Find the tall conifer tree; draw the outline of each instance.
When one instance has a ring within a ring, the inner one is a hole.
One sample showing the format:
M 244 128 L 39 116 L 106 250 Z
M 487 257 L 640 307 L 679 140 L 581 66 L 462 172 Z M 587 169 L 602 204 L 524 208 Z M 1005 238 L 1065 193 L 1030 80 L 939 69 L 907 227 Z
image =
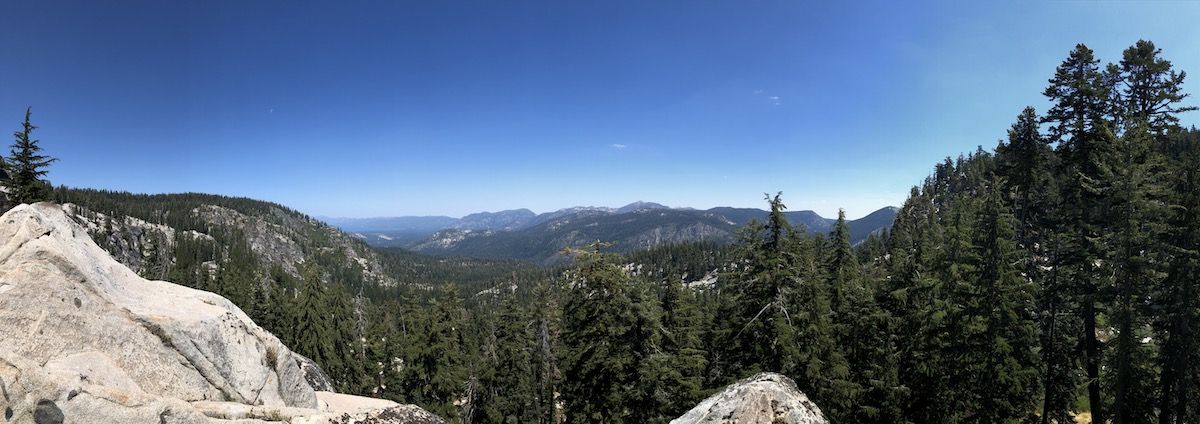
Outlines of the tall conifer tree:
M 1200 422 L 1200 283 L 1200 187 L 1200 134 L 1193 130 L 1187 133 L 1177 132 L 1172 143 L 1181 154 L 1171 181 L 1176 197 L 1171 206 L 1167 239 L 1170 256 L 1168 273 L 1162 284 L 1155 292 L 1162 309 L 1154 321 L 1155 335 L 1161 344 L 1157 362 L 1160 368 L 1159 391 L 1159 424 L 1178 424 Z
M 1032 417 L 1031 411 L 1036 403 L 1038 388 L 1037 334 L 1031 313 L 1033 309 L 1032 286 L 1021 277 L 1017 259 L 1018 252 L 1015 242 L 1015 221 L 1002 197 L 1000 179 L 993 179 L 983 195 L 981 206 L 974 223 L 970 253 L 966 261 L 971 264 L 967 286 L 959 286 L 958 297 L 965 307 L 960 311 L 965 330 L 954 339 L 961 348 L 963 379 L 956 381 L 959 391 L 973 397 L 962 418 L 967 422 L 996 423 L 1016 422 Z
M 563 361 L 565 373 L 562 386 L 567 422 L 603 422 L 614 423 L 627 422 L 634 413 L 631 403 L 637 378 L 640 341 L 633 337 L 638 320 L 630 294 L 630 278 L 623 270 L 611 262 L 610 256 L 599 252 L 600 244 L 593 244 L 588 251 L 579 252 L 576 258 L 577 264 L 566 276 L 571 287 L 563 313 Z
M 42 149 L 37 139 L 32 138 L 32 131 L 38 128 L 31 123 L 31 108 L 27 108 L 21 130 L 14 132 L 15 141 L 11 148 L 10 156 L 4 160 L 4 169 L 8 176 L 8 180 L 3 183 L 8 191 L 8 198 L 14 203 L 32 203 L 49 199 L 49 184 L 40 179 L 49 173 L 46 167 L 58 159 L 41 154 Z
M 1110 351 L 1108 385 L 1113 395 L 1113 422 L 1119 423 L 1151 422 L 1155 406 L 1153 401 L 1154 379 L 1149 348 L 1142 340 L 1148 340 L 1149 320 L 1145 317 L 1146 309 L 1144 302 L 1163 274 L 1158 265 L 1162 262 L 1160 241 L 1165 230 L 1165 212 L 1161 207 L 1165 202 L 1165 192 L 1161 182 L 1166 180 L 1164 163 L 1152 148 L 1148 124 L 1140 117 L 1135 117 L 1126 134 L 1116 142 L 1107 175 L 1112 180 L 1107 210 L 1111 230 L 1106 233 L 1105 243 L 1107 247 L 1106 264 L 1111 267 L 1113 300 L 1109 316 L 1115 335 Z
M 483 400 L 476 422 L 506 423 L 536 423 L 538 411 L 534 406 L 535 390 L 534 352 L 535 348 L 531 320 L 524 308 L 517 301 L 515 293 L 508 293 L 500 302 L 499 311 L 494 320 L 495 329 L 488 344 L 492 345 L 492 349 L 485 349 L 484 367 L 489 368 L 480 379 Z
M 1111 87 L 1099 67 L 1092 50 L 1080 43 L 1059 67 L 1044 94 L 1053 104 L 1042 121 L 1050 123 L 1051 140 L 1057 141 L 1064 176 L 1063 201 L 1070 206 L 1059 211 L 1065 225 L 1061 230 L 1065 233 L 1061 272 L 1069 281 L 1076 297 L 1083 330 L 1079 337 L 1083 349 L 1084 366 L 1087 377 L 1088 399 L 1093 424 L 1105 422 L 1100 382 L 1101 345 L 1097 333 L 1097 317 L 1100 313 L 1100 270 L 1096 268 L 1097 260 L 1101 258 L 1104 248 L 1099 241 L 1103 230 L 1103 168 L 1114 137 L 1109 119 L 1112 115 Z
M 1123 79 L 1123 86 L 1121 104 L 1127 122 L 1141 121 L 1150 135 L 1162 135 L 1179 122 L 1178 113 L 1197 110 L 1196 106 L 1182 106 L 1177 104 L 1190 96 L 1181 89 L 1187 73 L 1174 71 L 1170 62 L 1160 57 L 1161 51 L 1150 41 L 1140 40 L 1124 51 L 1119 66 L 1119 72 Z

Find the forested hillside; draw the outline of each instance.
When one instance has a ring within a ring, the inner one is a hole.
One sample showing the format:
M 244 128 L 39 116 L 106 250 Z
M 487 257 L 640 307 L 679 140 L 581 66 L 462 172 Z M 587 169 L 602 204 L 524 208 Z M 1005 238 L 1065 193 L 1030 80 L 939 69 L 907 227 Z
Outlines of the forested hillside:
M 727 244 L 735 240 L 737 230 L 752 221 L 765 219 L 769 212 L 760 209 L 719 207 L 706 210 L 672 209 L 660 205 L 636 203 L 619 209 L 575 208 L 539 215 L 530 219 L 526 226 L 514 228 L 485 228 L 457 226 L 439 231 L 424 239 L 414 241 L 403 232 L 384 232 L 358 231 L 354 233 L 373 245 L 403 246 L 415 251 L 435 255 L 456 255 L 486 258 L 519 259 L 547 265 L 563 264 L 563 257 L 558 253 L 565 248 L 577 248 L 596 241 L 610 242 L 612 251 L 629 252 L 691 242 L 714 242 Z M 860 219 L 849 221 L 852 242 L 857 244 L 866 240 L 868 236 L 886 231 L 890 227 L 896 208 L 886 207 Z M 786 212 L 789 223 L 812 233 L 827 233 L 837 220 L 824 218 L 812 211 Z
M 901 389 L 894 413 L 914 422 L 1005 421 L 1028 417 L 1043 422 L 1069 422 L 1074 412 L 1089 411 L 1093 422 L 1196 422 L 1200 359 L 1196 355 L 1197 296 L 1193 287 L 1198 267 L 1197 171 L 1200 167 L 1200 132 L 1177 127 L 1177 114 L 1195 109 L 1181 105 L 1184 74 L 1173 69 L 1151 42 L 1139 41 L 1117 63 L 1104 65 L 1082 44 L 1059 66 L 1044 93 L 1053 106 L 1041 115 L 1031 108 L 1024 109 L 994 154 L 982 151 L 939 164 L 923 185 L 915 188 L 897 218 L 884 255 L 876 257 L 875 301 L 890 323 L 891 374 Z
M 805 232 L 788 221 L 783 195 L 769 196 L 767 217 L 744 225 L 732 244 L 677 243 L 618 257 L 602 242 L 568 250 L 570 267 L 552 270 L 517 262 L 430 258 L 398 250 L 373 250 L 346 235 L 275 204 L 206 195 L 147 196 L 58 188 L 53 198 L 80 206 L 72 212 L 91 225 L 93 237 L 143 274 L 224 294 L 295 350 L 319 362 L 339 389 L 414 403 L 456 422 L 668 422 L 717 388 L 760 371 L 776 371 L 793 378 L 834 423 L 1070 422 L 1089 415 L 1093 423 L 1200 422 L 1200 219 L 1200 131 L 1178 127 L 1178 115 L 1187 111 L 1183 78 L 1150 42 L 1139 41 L 1114 63 L 1104 65 L 1082 44 L 1054 71 L 1044 94 L 1052 106 L 1042 113 L 1026 107 L 993 152 L 983 149 L 939 163 L 897 212 L 892 230 L 857 243 L 843 216 L 826 231 Z M 538 250 L 546 247 L 518 238 L 505 248 Z
M 297 351 L 320 364 L 337 390 L 432 404 L 414 395 L 400 396 L 402 386 L 417 391 L 427 386 L 426 366 L 405 368 L 406 387 L 392 382 L 392 393 L 382 393 L 382 380 L 376 382 L 365 355 L 379 353 L 366 348 L 372 335 L 385 333 L 377 325 L 400 325 L 404 334 L 421 340 L 393 336 L 388 348 L 400 349 L 390 355 L 398 360 L 424 355 L 431 360 L 442 357 L 442 351 L 412 351 L 425 346 L 427 329 L 444 318 L 431 307 L 441 298 L 456 305 L 442 311 L 466 319 L 465 308 L 480 308 L 477 294 L 513 292 L 516 281 L 535 281 L 548 271 L 523 263 L 462 258 L 432 258 L 400 250 L 376 250 L 350 236 L 281 205 L 249 199 L 199 194 L 142 195 L 119 192 L 58 187 L 50 195 L 87 228 L 93 239 L 117 259 L 146 278 L 161 279 L 223 295 L 247 312 L 255 321 Z M 462 362 L 455 362 L 454 373 L 468 373 Z M 392 362 L 380 358 L 376 369 Z

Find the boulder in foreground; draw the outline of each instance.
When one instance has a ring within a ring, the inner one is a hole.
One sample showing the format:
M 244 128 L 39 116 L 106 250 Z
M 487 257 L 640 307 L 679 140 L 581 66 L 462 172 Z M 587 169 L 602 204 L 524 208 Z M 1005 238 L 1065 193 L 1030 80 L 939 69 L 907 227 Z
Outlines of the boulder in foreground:
M 670 423 L 672 424 L 828 424 L 819 408 L 801 392 L 790 378 L 776 373 L 761 373 L 730 385 L 720 392 L 706 399 L 694 408 Z
M 311 366 L 306 359 L 294 353 L 223 297 L 166 282 L 145 280 L 115 260 L 93 242 L 85 230 L 55 204 L 19 205 L 0 217 L 0 405 L 4 423 L 205 423 L 209 422 L 376 423 L 428 423 L 442 420 L 418 408 L 380 400 L 316 391 L 305 374 Z

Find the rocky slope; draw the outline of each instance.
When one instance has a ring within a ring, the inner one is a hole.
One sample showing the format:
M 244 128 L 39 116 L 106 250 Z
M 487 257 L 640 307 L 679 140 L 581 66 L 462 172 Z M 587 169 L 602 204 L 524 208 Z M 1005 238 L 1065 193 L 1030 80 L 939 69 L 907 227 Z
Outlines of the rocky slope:
M 441 422 L 438 418 L 417 408 L 380 400 L 316 391 L 304 375 L 307 361 L 284 346 L 275 336 L 257 326 L 242 311 L 221 296 L 161 281 L 148 281 L 114 259 L 93 241 L 84 226 L 56 204 L 20 205 L 0 217 L 0 381 L 0 405 L 7 423 L 167 423 L 244 422 L 338 423 L 349 422 L 396 423 Z
M 81 222 L 96 242 L 116 259 L 144 277 L 162 279 L 167 277 L 167 271 L 173 267 L 179 238 L 202 239 L 217 245 L 219 251 L 228 252 L 233 242 L 245 242 L 263 269 L 270 269 L 276 266 L 295 277 L 301 277 L 296 265 L 315 258 L 319 264 L 344 264 L 345 270 L 323 269 L 323 274 L 357 274 L 366 283 L 388 286 L 396 285 L 396 281 L 386 272 L 378 253 L 359 240 L 319 221 L 277 204 L 249 199 L 191 193 L 147 195 L 108 191 L 57 187 L 54 196 L 75 219 Z
M 697 406 L 680 417 L 670 422 L 673 424 L 828 424 L 820 410 L 805 394 L 799 391 L 795 383 L 787 377 L 776 373 L 761 373 L 731 385 L 703 401 Z

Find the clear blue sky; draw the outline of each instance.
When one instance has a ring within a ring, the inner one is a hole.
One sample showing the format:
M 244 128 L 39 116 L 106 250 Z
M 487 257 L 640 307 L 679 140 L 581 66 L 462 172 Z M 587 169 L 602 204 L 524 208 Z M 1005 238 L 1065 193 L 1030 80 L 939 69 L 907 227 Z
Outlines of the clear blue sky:
M 616 206 L 636 200 L 704 208 L 721 205 L 762 207 L 762 193 L 783 190 L 788 206 L 833 216 L 841 206 L 854 218 L 884 205 L 898 205 L 940 158 L 994 145 L 1025 105 L 1046 109 L 1041 92 L 1056 66 L 1077 42 L 1087 43 L 1107 62 L 1141 37 L 1155 42 L 1178 68 L 1195 73 L 1184 89 L 1200 92 L 1200 2 L 906 2 L 692 1 L 341 1 L 337 2 L 183 1 L 38 1 L 6 2 L 0 20 L 0 126 L 4 133 L 17 129 L 25 107 L 31 105 L 45 150 L 60 159 L 49 175 L 55 184 L 145 192 L 207 192 L 274 200 L 317 216 L 374 216 L 465 213 L 525 207 L 541 212 L 576 205 Z M 1194 113 L 1184 124 L 1200 122 Z

